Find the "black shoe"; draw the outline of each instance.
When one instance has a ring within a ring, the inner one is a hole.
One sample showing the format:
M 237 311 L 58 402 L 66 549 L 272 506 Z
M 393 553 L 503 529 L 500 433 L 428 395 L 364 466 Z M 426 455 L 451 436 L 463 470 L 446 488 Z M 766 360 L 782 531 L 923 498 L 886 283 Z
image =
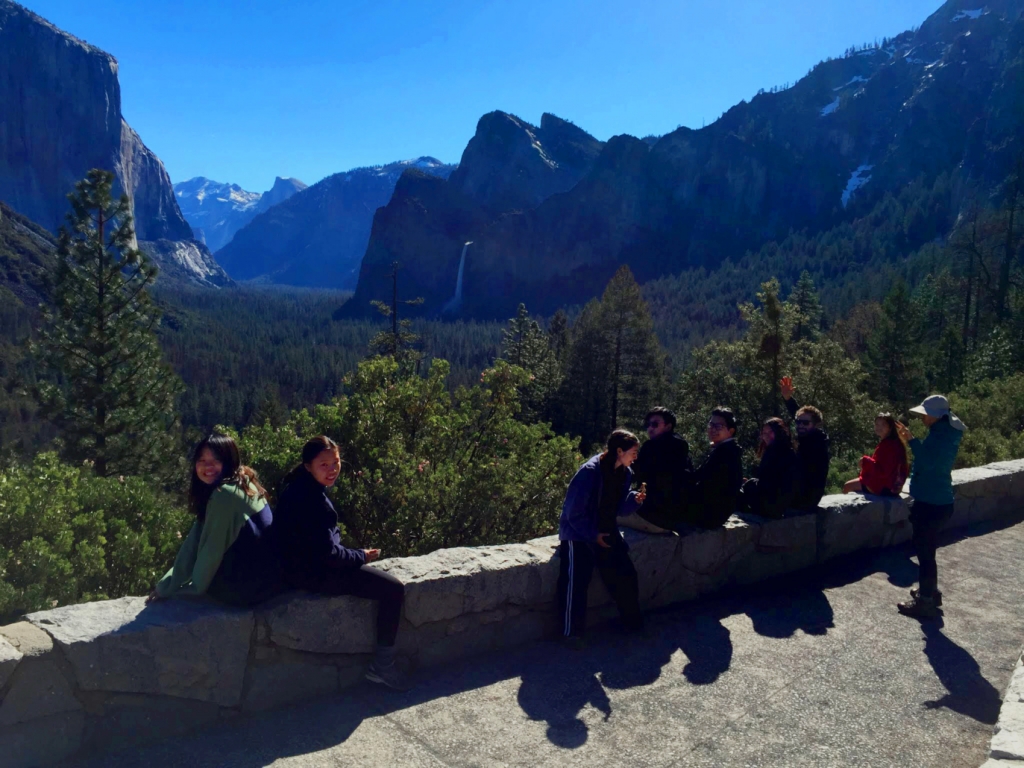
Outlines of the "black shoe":
M 571 635 L 569 636 L 563 636 L 561 639 L 562 644 L 567 648 L 574 651 L 583 651 L 586 647 L 586 643 L 583 637 L 578 635 Z
M 936 591 L 933 597 L 934 602 L 937 607 L 942 607 L 942 595 L 941 591 Z M 919 588 L 911 588 L 910 593 L 911 597 L 916 599 L 919 596 L 920 592 Z
M 906 603 L 899 603 L 897 607 L 900 613 L 906 616 L 919 619 L 929 619 L 938 618 L 941 614 L 941 612 L 933 599 L 918 596 Z

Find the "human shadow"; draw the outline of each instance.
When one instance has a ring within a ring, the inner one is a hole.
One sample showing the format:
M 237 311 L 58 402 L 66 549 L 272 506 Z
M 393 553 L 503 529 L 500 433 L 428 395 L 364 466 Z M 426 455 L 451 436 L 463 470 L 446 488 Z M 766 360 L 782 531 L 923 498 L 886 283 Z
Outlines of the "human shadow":
M 946 708 L 988 725 L 993 725 L 997 721 L 1002 703 L 999 691 L 981 675 L 979 664 L 969 652 L 957 644 L 943 633 L 941 620 L 922 622 L 921 626 L 925 637 L 924 652 L 936 675 L 948 692 L 940 698 L 922 703 L 928 709 Z
M 743 601 L 742 609 L 750 618 L 755 632 L 763 636 L 775 638 L 788 638 L 794 636 L 798 630 L 810 635 L 825 635 L 829 629 L 834 628 L 834 611 L 825 593 L 819 584 L 802 579 L 783 577 L 768 583 L 769 590 L 759 588 Z

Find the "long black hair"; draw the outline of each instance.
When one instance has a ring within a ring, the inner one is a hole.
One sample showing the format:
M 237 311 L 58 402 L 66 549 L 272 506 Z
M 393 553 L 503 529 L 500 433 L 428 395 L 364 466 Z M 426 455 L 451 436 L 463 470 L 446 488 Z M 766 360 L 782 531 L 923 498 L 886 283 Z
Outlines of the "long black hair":
M 614 468 L 616 462 L 618 457 L 618 449 L 628 452 L 635 446 L 639 445 L 639 439 L 632 433 L 624 429 L 617 429 L 612 432 L 607 441 L 606 449 L 601 455 L 601 463 L 609 469 Z
M 283 479 L 280 486 L 281 491 L 304 473 L 309 473 L 305 466 L 315 460 L 318 455 L 324 451 L 332 451 L 340 453 L 340 446 L 330 438 L 324 435 L 320 435 L 309 440 L 304 444 L 301 454 L 301 463 L 294 467 Z
M 228 483 L 237 484 L 249 497 L 266 496 L 266 490 L 260 485 L 256 471 L 241 464 L 238 446 L 230 436 L 217 433 L 213 433 L 196 444 L 191 453 L 191 478 L 188 496 L 189 510 L 202 522 L 205 518 L 207 504 L 214 491 L 222 485 Z M 195 466 L 203 452 L 207 447 L 223 465 L 221 477 L 212 485 L 204 482 L 198 477 Z

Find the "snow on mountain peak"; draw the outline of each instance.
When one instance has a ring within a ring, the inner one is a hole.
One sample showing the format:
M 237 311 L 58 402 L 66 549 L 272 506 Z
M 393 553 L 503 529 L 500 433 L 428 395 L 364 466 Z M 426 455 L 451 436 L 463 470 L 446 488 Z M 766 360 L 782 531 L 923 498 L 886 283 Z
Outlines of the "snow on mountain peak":
M 956 22 L 965 19 L 977 20 L 983 13 L 985 8 L 978 8 L 980 9 L 968 10 L 960 10 L 951 20 L 951 22 Z

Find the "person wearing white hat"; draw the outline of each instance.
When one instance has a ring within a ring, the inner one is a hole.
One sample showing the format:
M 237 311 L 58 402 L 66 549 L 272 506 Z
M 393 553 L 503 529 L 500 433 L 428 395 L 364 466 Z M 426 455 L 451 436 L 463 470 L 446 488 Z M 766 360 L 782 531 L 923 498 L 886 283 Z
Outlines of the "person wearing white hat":
M 911 600 L 897 605 L 901 614 L 917 618 L 931 618 L 939 615 L 942 597 L 937 587 L 937 566 L 936 557 L 939 531 L 953 513 L 954 503 L 951 474 L 966 425 L 950 411 L 948 399 L 941 395 L 931 395 L 920 406 L 910 409 L 910 413 L 920 416 L 930 432 L 924 440 L 913 437 L 908 427 L 898 422 L 896 427 L 913 454 L 909 493 L 912 498 L 910 521 L 913 527 L 913 540 L 919 560 L 919 589 L 911 589 Z

